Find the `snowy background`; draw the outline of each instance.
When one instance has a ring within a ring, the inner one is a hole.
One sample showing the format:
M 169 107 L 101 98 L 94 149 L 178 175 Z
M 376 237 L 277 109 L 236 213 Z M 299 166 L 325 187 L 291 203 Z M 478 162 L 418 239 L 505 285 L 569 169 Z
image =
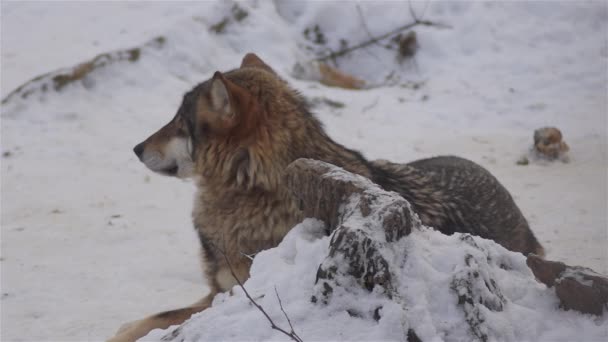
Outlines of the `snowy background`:
M 398 63 L 393 51 L 374 46 L 339 61 L 341 70 L 367 80 L 374 88 L 352 92 L 292 78 L 295 63 L 310 61 L 318 47 L 302 33 L 318 24 L 330 47 L 337 48 L 341 38 L 353 43 L 369 38 L 354 2 L 292 2 L 254 1 L 237 4 L 249 15 L 236 21 L 232 2 L 27 3 L 1 2 L 1 98 L 37 75 L 74 66 L 101 53 L 140 46 L 161 35 L 165 42 L 161 48 L 144 48 L 136 62 L 122 61 L 103 68 L 59 91 L 39 91 L 25 99 L 14 97 L 2 105 L 1 128 L 2 169 L 1 340 L 100 340 L 111 336 L 122 323 L 160 311 L 188 305 L 206 293 L 198 261 L 198 242 L 189 222 L 194 185 L 150 173 L 136 158 L 131 148 L 172 118 L 184 92 L 216 71 L 237 67 L 245 52 L 254 51 L 308 98 L 324 98 L 345 104 L 338 108 L 321 103 L 314 109 L 332 137 L 344 145 L 360 150 L 370 159 L 382 158 L 402 162 L 435 155 L 455 153 L 486 166 L 512 193 L 550 258 L 608 273 L 607 220 L 608 9 L 605 2 L 471 2 L 413 3 L 414 10 L 428 20 L 444 23 L 452 28 L 416 27 L 420 48 L 414 59 Z M 548 125 L 559 127 L 571 148 L 570 163 L 515 165 L 531 145 L 533 129 Z M 361 2 L 359 7 L 371 34 L 380 34 L 411 21 L 408 3 Z M 228 18 L 221 34 L 208 29 Z M 319 241 L 311 251 L 327 242 Z

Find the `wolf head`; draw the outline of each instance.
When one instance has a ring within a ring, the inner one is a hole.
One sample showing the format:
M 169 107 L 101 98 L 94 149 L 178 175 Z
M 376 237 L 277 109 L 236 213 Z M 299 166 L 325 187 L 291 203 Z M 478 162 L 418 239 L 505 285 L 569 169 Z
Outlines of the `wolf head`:
M 297 115 L 287 115 L 286 113 L 307 113 L 303 99 L 265 63 L 254 54 L 250 53 L 244 57 L 240 68 L 224 73 L 217 71 L 212 78 L 196 86 L 184 96 L 181 106 L 170 122 L 134 148 L 135 155 L 151 170 L 165 175 L 186 178 L 196 175 L 235 183 L 240 186 L 254 187 L 259 186 L 268 187 L 272 174 L 268 168 L 287 163 L 287 150 L 299 126 Z

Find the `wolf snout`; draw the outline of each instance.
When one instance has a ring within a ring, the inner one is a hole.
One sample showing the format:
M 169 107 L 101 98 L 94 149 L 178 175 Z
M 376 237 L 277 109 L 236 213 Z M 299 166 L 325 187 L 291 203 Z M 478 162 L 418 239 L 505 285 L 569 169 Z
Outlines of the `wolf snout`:
M 133 149 L 134 152 L 140 160 L 142 160 L 142 156 L 144 151 L 144 145 L 145 144 L 141 143 L 137 145 L 136 145 Z

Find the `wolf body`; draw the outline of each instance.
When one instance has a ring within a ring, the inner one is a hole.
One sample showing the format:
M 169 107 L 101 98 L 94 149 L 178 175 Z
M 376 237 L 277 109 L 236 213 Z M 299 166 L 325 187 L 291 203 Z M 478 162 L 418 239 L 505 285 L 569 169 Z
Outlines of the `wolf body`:
M 410 202 L 424 224 L 446 233 L 466 232 L 494 240 L 509 249 L 517 252 L 543 254 L 543 250 L 507 190 L 486 170 L 473 162 L 457 157 L 438 157 L 416 161 L 408 164 L 397 164 L 382 160 L 368 161 L 358 152 L 344 147 L 327 136 L 321 124 L 310 112 L 305 100 L 256 55 L 246 54 L 240 68 L 224 73 L 216 72 L 212 78 L 198 85 L 186 94 L 174 118 L 165 126 L 134 148 L 135 154 L 152 170 L 166 175 L 194 179 L 198 187 L 193 210 L 193 223 L 201 241 L 203 263 L 211 291 L 209 295 L 189 307 L 157 314 L 123 326 L 111 341 L 133 341 L 154 329 L 181 323 L 193 314 L 208 308 L 216 293 L 230 290 L 237 283 L 232 273 L 242 282 L 248 278 L 251 259 L 247 256 L 277 245 L 291 228 L 303 219 L 296 200 L 284 184 L 284 168 L 298 158 L 317 159 L 339 166 L 348 171 L 367 177 L 385 189 L 397 192 Z

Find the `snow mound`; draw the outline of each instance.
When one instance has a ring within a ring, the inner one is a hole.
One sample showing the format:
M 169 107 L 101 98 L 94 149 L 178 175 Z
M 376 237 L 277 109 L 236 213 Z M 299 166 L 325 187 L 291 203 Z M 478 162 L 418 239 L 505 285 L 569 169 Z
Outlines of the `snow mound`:
M 558 309 L 559 302 L 552 290 L 537 282 L 527 266 L 523 255 L 511 252 L 491 241 L 464 234 L 445 235 L 427 228 L 422 228 L 401 239 L 393 249 L 395 256 L 390 261 L 400 297 L 389 298 L 376 291 L 343 291 L 326 304 L 312 303 L 311 298 L 316 293 L 314 284 L 318 266 L 326 260 L 330 237 L 323 236 L 324 226 L 319 220 L 307 219 L 292 230 L 278 247 L 259 253 L 254 260 L 250 279 L 243 285 L 258 304 L 262 306 L 277 325 L 289 330 L 275 294 L 276 289 L 297 334 L 304 340 L 404 340 L 410 329 L 423 341 L 457 341 L 470 340 L 493 341 L 601 341 L 606 337 L 607 327 L 605 319 Z M 153 331 L 142 340 L 199 341 L 228 340 L 290 340 L 286 336 L 272 329 L 262 314 L 249 302 L 241 288 L 235 287 L 232 295 L 222 293 L 216 297 L 212 307 L 194 316 L 180 327 Z M 366 312 L 380 307 L 376 317 L 356 315 L 355 312 Z

